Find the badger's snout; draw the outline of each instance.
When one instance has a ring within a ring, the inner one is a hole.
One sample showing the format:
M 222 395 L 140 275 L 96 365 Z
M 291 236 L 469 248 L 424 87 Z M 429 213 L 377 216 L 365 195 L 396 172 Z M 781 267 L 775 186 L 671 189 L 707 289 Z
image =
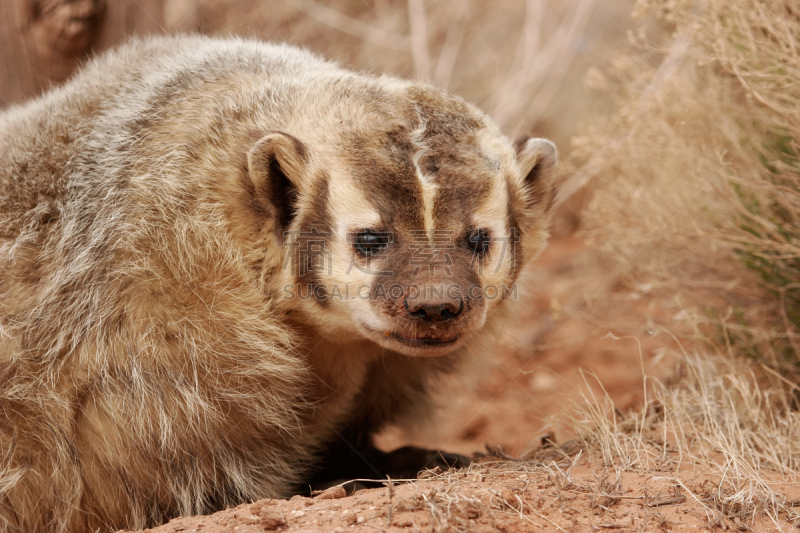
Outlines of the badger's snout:
M 404 298 L 404 308 L 409 319 L 426 323 L 434 323 L 452 321 L 461 316 L 464 310 L 464 300 L 459 291 L 449 295 L 448 296 L 447 291 L 443 295 L 431 294 L 423 294 L 418 296 L 413 294 Z

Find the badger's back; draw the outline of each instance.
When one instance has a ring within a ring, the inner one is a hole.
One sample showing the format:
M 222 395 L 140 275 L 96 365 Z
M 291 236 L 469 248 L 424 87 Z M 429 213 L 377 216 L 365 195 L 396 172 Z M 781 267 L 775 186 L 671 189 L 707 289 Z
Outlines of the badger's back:
M 182 149 L 188 131 L 170 133 L 159 129 L 164 117 L 194 97 L 213 98 L 213 85 L 227 86 L 234 77 L 279 80 L 308 67 L 329 68 L 308 53 L 286 47 L 236 40 L 219 41 L 187 37 L 137 41 L 93 62 L 64 86 L 0 116 L 0 529 L 8 531 L 73 531 L 146 526 L 177 514 L 198 513 L 248 499 L 279 495 L 296 480 L 311 450 L 297 436 L 308 369 L 291 352 L 290 336 L 265 299 L 246 253 L 229 235 L 220 204 L 208 201 L 216 193 L 210 183 L 186 178 L 188 170 L 213 164 L 212 157 Z M 203 114 L 194 125 L 212 142 L 215 133 L 212 114 Z

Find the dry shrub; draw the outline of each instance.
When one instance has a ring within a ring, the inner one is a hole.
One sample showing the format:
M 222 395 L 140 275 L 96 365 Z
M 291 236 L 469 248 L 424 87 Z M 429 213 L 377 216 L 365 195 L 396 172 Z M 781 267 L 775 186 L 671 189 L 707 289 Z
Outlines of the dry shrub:
M 743 358 L 711 357 L 706 353 L 684 353 L 675 378 L 669 383 L 652 382 L 647 400 L 642 409 L 622 417 L 608 397 L 586 397 L 576 418 L 579 440 L 591 459 L 601 461 L 605 466 L 645 472 L 695 472 L 713 479 L 712 487 L 707 483 L 700 487 L 682 487 L 718 510 L 744 509 L 751 518 L 763 512 L 777 520 L 792 518 L 791 503 L 774 489 L 775 481 L 795 478 L 800 472 L 800 413 L 791 405 L 788 387 L 763 387 L 758 377 L 760 369 L 756 363 Z
M 591 160 L 600 185 L 587 214 L 590 238 L 612 251 L 627 268 L 629 279 L 651 283 L 687 317 L 717 326 L 719 334 L 736 352 L 749 354 L 786 370 L 799 359 L 797 322 L 800 318 L 800 127 L 800 15 L 794 3 L 787 0 L 754 4 L 744 0 L 695 3 L 675 0 L 647 0 L 636 5 L 639 13 L 659 12 L 665 20 L 676 25 L 674 43 L 659 66 L 652 63 L 648 55 L 626 54 L 619 57 L 603 83 L 616 92 L 622 110 L 608 122 L 592 124 L 575 142 L 579 155 L 604 154 Z M 647 47 L 641 36 L 637 41 L 640 50 Z
M 798 326 L 800 309 L 800 12 L 795 1 L 750 2 L 746 0 L 639 0 L 638 14 L 655 13 L 674 28 L 673 45 L 654 63 L 645 35 L 633 35 L 631 49 L 617 58 L 608 73 L 593 72 L 590 82 L 616 96 L 621 110 L 609 120 L 594 120 L 575 141 L 576 154 L 587 163 L 566 187 L 567 194 L 587 179 L 594 178 L 597 189 L 586 214 L 588 239 L 617 257 L 629 284 L 647 284 L 675 314 L 670 329 L 675 330 L 681 373 L 667 385 L 651 381 L 644 409 L 623 419 L 607 398 L 588 398 L 580 417 L 586 449 L 609 465 L 632 469 L 675 471 L 700 466 L 719 481 L 689 492 L 726 517 L 754 516 L 766 512 L 776 520 L 796 518 L 772 481 L 800 475 L 800 415 L 797 410 Z

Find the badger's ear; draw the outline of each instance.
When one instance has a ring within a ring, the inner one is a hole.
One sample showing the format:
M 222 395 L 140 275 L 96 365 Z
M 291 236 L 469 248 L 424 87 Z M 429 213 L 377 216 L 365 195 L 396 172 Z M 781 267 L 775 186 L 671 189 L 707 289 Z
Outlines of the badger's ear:
M 285 230 L 290 224 L 295 212 L 297 192 L 303 181 L 308 161 L 307 151 L 303 143 L 291 135 L 281 132 L 270 132 L 259 139 L 248 152 L 247 157 L 248 171 L 258 203 L 276 220 L 276 231 Z
M 546 211 L 552 206 L 556 192 L 555 184 L 557 160 L 557 148 L 551 141 L 544 139 L 523 137 L 515 143 L 518 164 L 522 172 L 523 180 L 523 185 L 527 191 L 528 207 L 543 206 Z

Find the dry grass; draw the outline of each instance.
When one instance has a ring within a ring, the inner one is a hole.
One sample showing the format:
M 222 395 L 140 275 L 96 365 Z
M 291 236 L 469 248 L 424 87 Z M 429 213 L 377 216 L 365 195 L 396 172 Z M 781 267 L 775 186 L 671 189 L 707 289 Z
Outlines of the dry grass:
M 800 415 L 797 410 L 798 323 L 800 311 L 800 16 L 795 2 L 640 0 L 639 13 L 657 13 L 676 30 L 674 43 L 656 63 L 644 35 L 634 36 L 631 51 L 618 57 L 610 71 L 596 74 L 594 85 L 615 95 L 621 109 L 609 120 L 591 122 L 576 140 L 576 154 L 588 164 L 571 181 L 576 186 L 594 179 L 596 190 L 586 215 L 589 238 L 618 258 L 628 284 L 649 284 L 682 325 L 675 355 L 681 370 L 670 383 L 650 382 L 644 408 L 622 419 L 607 399 L 586 398 L 581 423 L 584 448 L 608 466 L 637 471 L 701 470 L 716 477 L 714 483 L 687 492 L 728 520 L 769 516 L 778 528 L 797 519 L 790 503 L 777 489 L 776 480 L 796 480 L 800 470 Z
M 622 417 L 607 397 L 589 398 L 580 406 L 576 424 L 581 430 L 579 441 L 590 457 L 607 467 L 637 472 L 693 472 L 712 477 L 714 482 L 693 490 L 680 482 L 681 487 L 698 500 L 728 516 L 746 517 L 769 516 L 776 525 L 796 518 L 790 501 L 782 493 L 779 481 L 796 480 L 800 470 L 800 414 L 790 402 L 790 387 L 764 387 L 758 378 L 760 369 L 751 361 L 723 356 L 712 357 L 705 353 L 680 353 L 678 372 L 670 383 L 651 382 L 648 399 L 642 409 Z
M 593 154 L 592 177 L 598 176 L 598 191 L 587 214 L 592 239 L 603 242 L 628 268 L 630 278 L 646 278 L 676 299 L 675 306 L 700 321 L 717 323 L 733 349 L 784 367 L 799 360 L 797 322 L 800 318 L 800 186 L 800 146 L 800 23 L 789 2 L 771 2 L 755 8 L 750 2 L 705 2 L 693 9 L 690 2 L 665 1 L 639 3 L 642 12 L 659 11 L 676 26 L 676 42 L 660 66 L 632 53 L 619 57 L 610 78 L 604 80 L 620 100 L 620 111 L 611 121 L 593 124 L 576 142 L 579 155 L 588 160 Z

